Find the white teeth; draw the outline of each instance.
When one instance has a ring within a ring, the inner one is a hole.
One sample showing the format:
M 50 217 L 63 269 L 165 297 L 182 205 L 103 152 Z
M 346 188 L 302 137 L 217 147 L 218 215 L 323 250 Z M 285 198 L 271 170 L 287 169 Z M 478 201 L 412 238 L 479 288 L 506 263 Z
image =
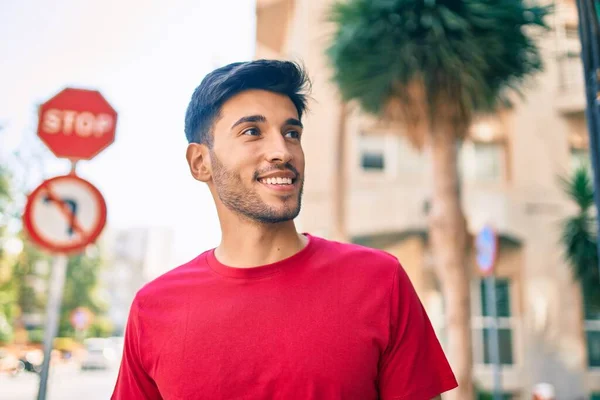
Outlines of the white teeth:
M 262 179 L 262 182 L 267 184 L 276 185 L 281 185 L 286 184 L 291 185 L 292 183 L 292 179 L 290 178 L 272 177 L 270 178 Z

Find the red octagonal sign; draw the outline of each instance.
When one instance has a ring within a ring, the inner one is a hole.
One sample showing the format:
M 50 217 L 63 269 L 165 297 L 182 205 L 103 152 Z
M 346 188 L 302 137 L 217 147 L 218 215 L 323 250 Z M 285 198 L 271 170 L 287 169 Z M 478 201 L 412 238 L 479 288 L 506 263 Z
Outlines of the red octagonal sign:
M 38 129 L 38 136 L 58 158 L 67 158 L 73 160 L 90 160 L 107 147 L 114 142 L 117 118 L 117 113 L 98 91 L 69 88 L 66 88 L 45 103 L 40 107 Z

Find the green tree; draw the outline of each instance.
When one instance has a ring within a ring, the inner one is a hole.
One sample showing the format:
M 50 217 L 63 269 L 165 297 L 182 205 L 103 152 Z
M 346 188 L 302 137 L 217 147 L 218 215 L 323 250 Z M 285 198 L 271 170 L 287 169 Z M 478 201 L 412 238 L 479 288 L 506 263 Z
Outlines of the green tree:
M 600 312 L 600 273 L 598 261 L 596 210 L 594 203 L 594 191 L 589 170 L 586 166 L 580 166 L 570 177 L 560 179 L 564 191 L 577 207 L 577 212 L 564 220 L 562 227 L 561 241 L 565 252 L 565 257 L 572 269 L 573 275 L 581 284 L 586 309 L 595 313 Z
M 10 172 L 4 165 L 0 165 L 0 260 L 2 260 L 5 253 L 3 244 L 5 239 L 9 222 L 12 216 L 11 213 L 11 206 L 13 202 L 13 197 L 11 181 L 12 179 Z
M 10 174 L 7 168 L 1 165 L 0 166 L 0 216 L 2 219 L 2 225 L 0 225 L 3 229 L 5 227 L 5 223 L 4 218 L 8 208 L 8 204 L 12 198 L 11 191 L 10 178 Z
M 99 280 L 99 274 L 103 265 L 101 257 L 95 246 L 91 246 L 87 252 L 72 256 L 69 259 L 67 267 L 67 273 L 63 295 L 59 333 L 60 337 L 74 336 L 75 331 L 70 322 L 70 317 L 73 310 L 79 307 L 86 307 L 96 316 L 100 317 L 106 312 L 106 306 L 99 298 L 97 291 Z
M 10 285 L 10 290 L 16 300 L 17 307 L 20 318 L 16 322 L 19 326 L 34 330 L 33 335 L 41 338 L 40 330 L 44 326 L 28 326 L 24 323 L 28 316 L 35 315 L 45 316 L 47 296 L 47 289 L 52 261 L 52 257 L 27 240 L 26 235 L 22 233 L 21 235 L 24 242 L 24 248 L 14 265 Z M 59 331 L 58 336 L 65 337 L 73 337 L 75 333 L 70 321 L 71 312 L 78 307 L 86 307 L 99 317 L 99 327 L 95 327 L 95 331 L 105 331 L 107 323 L 101 318 L 107 307 L 99 298 L 97 291 L 99 276 L 102 266 L 102 260 L 95 247 L 90 247 L 86 253 L 70 256 L 68 262 L 61 306 Z
M 364 111 L 399 122 L 405 127 L 404 132 L 416 147 L 428 146 L 431 155 L 433 178 L 431 206 L 429 222 L 430 241 L 445 299 L 449 357 L 460 385 L 450 396 L 454 399 L 473 399 L 469 277 L 467 258 L 467 230 L 459 194 L 458 151 L 461 141 L 466 139 L 474 114 L 492 112 L 505 105 L 511 89 L 519 89 L 526 79 L 542 69 L 542 61 L 530 27 L 546 28 L 544 17 L 549 13 L 549 8 L 532 5 L 532 0 L 343 0 L 333 4 L 329 20 L 334 24 L 333 37 L 327 53 L 333 69 L 333 79 L 339 88 L 343 102 L 356 101 Z
M 12 200 L 11 180 L 9 172 L 4 166 L 0 165 L 0 343 L 12 340 L 13 331 L 11 322 L 16 311 L 14 305 L 14 292 L 10 284 L 11 272 L 10 265 L 5 254 L 4 244 L 6 239 L 6 234 L 9 218 L 9 211 Z
M 23 243 L 23 249 L 16 259 L 12 267 L 12 272 L 9 283 L 9 286 L 16 305 L 17 312 L 13 319 L 13 324 L 16 329 L 35 329 L 39 331 L 43 326 L 43 319 L 45 312 L 46 296 L 50 264 L 50 257 L 30 242 L 24 232 L 21 232 L 18 237 Z

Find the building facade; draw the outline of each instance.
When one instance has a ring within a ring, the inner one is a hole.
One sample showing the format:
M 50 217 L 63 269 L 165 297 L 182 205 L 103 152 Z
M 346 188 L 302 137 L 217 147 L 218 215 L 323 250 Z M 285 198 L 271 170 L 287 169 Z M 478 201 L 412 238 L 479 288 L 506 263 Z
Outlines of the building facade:
M 109 305 L 108 316 L 113 323 L 116 335 L 122 335 L 126 325 L 130 307 L 136 293 L 145 284 L 172 268 L 173 233 L 171 229 L 158 227 L 140 227 L 120 230 L 110 230 L 103 235 L 102 241 L 105 249 L 111 250 L 105 255 L 107 267 L 103 271 L 101 278 L 101 286 L 104 298 Z
M 461 152 L 462 195 L 470 233 L 474 234 L 485 224 L 492 224 L 500 234 L 500 251 L 497 272 L 498 308 L 503 390 L 513 399 L 530 399 L 533 385 L 542 382 L 554 384 L 559 399 L 600 398 L 600 317 L 585 309 L 582 294 L 564 260 L 560 242 L 560 221 L 575 211 L 557 184 L 557 178 L 566 174 L 588 157 L 584 92 L 575 0 L 556 1 L 556 10 L 551 19 L 552 31 L 538 38 L 545 61 L 545 71 L 537 76 L 511 110 L 477 119 Z M 397 256 L 409 274 L 443 343 L 445 335 L 442 299 L 427 242 L 427 217 L 431 179 L 427 152 L 415 151 L 403 137 L 401 128 L 387 126 L 354 108 L 346 120 L 346 169 L 335 171 L 336 134 L 341 106 L 335 87 L 330 82 L 331 70 L 323 53 L 333 28 L 323 21 L 333 0 L 256 0 L 256 58 L 298 59 L 306 66 L 313 82 L 312 104 L 304 122 L 303 144 L 306 155 L 306 180 L 302 211 L 297 223 L 302 230 L 331 238 L 335 205 L 332 200 L 332 182 L 336 179 L 346 179 L 346 226 L 352 241 L 386 250 Z M 472 259 L 472 325 L 474 341 L 475 379 L 481 390 L 492 389 L 492 369 L 486 344 L 490 321 L 484 306 L 485 290 Z

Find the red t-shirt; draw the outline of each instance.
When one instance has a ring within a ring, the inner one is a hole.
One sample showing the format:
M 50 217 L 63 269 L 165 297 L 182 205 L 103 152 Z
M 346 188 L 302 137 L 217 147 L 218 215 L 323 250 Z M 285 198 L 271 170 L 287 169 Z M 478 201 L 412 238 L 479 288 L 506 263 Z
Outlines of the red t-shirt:
M 124 353 L 112 400 L 263 399 L 305 400 L 356 399 L 427 400 L 458 386 L 424 309 L 409 279 L 396 258 L 382 251 L 334 242 L 308 235 L 309 244 L 294 256 L 273 264 L 252 268 L 234 268 L 223 265 L 216 259 L 212 250 L 154 280 L 139 291 L 132 305 L 126 331 Z

